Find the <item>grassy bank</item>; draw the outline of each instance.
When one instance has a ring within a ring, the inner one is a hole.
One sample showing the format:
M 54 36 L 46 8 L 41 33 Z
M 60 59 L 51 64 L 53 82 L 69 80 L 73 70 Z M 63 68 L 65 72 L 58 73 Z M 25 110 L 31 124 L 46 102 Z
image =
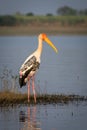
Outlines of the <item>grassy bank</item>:
M 49 95 L 51 94 L 46 94 L 44 95 L 37 95 L 37 104 L 43 104 L 58 103 L 62 103 L 66 104 L 70 102 L 77 101 L 87 101 L 87 97 L 76 95 L 65 95 L 61 94 L 63 95 L 53 94 Z M 10 105 L 14 106 L 12 105 L 23 104 L 28 104 L 27 99 L 27 94 L 16 93 L 8 92 L 0 92 L 0 106 L 8 106 Z M 30 99 L 30 104 L 34 104 L 33 94 L 32 96 L 31 94 Z
M 40 33 L 43 32 L 50 34 L 55 34 L 53 35 L 60 34 L 87 34 L 87 16 L 27 16 L 19 15 L 15 15 L 14 18 L 15 20 L 13 21 L 13 25 L 8 24 L 8 23 L 12 23 L 12 22 L 7 20 L 5 23 L 5 24 L 0 25 L 0 35 L 35 35 Z M 7 21 L 7 25 L 6 23 Z

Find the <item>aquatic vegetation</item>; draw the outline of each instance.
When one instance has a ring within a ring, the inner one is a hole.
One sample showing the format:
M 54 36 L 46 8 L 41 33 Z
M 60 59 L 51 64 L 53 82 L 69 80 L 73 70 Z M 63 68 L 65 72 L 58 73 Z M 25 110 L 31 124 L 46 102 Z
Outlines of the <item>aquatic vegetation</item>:
M 18 76 L 13 74 L 11 69 L 10 71 L 5 65 L 4 68 L 3 68 L 1 73 L 0 74 L 0 80 L 1 86 L 0 87 L 0 91 L 2 91 L 6 92 L 4 91 L 9 92 L 7 91 L 13 92 L 17 92 L 18 90 L 18 86 L 17 88 L 18 84 Z
M 47 94 L 43 95 L 37 95 L 37 104 L 52 104 L 56 103 L 54 104 L 59 103 L 68 104 L 69 102 L 78 101 L 76 102 L 81 101 L 87 101 L 87 97 L 83 96 L 75 95 L 67 95 L 59 94 L 61 95 L 53 94 Z M 34 102 L 33 95 L 30 96 L 30 103 L 28 103 L 27 99 L 27 95 L 26 93 L 24 94 L 20 93 L 6 92 L 0 92 L 0 106 L 5 106 L 5 105 L 9 106 L 10 105 L 14 106 L 12 105 L 24 104 L 34 104 Z
M 13 75 L 11 71 L 10 71 L 6 68 L 5 67 L 0 77 L 1 79 L 1 83 L 0 98 L 0 106 L 7 106 L 11 105 L 14 106 L 12 105 L 25 104 L 35 104 L 34 101 L 33 95 L 31 93 L 30 98 L 30 102 L 28 103 L 27 98 L 27 93 L 21 93 L 17 90 L 18 86 L 18 76 Z M 75 102 L 83 101 L 87 101 L 87 96 L 73 95 L 75 94 L 70 95 L 60 94 L 49 94 L 48 95 L 47 90 L 43 91 L 41 89 L 39 85 L 39 82 L 38 85 L 39 87 L 37 87 L 37 104 L 55 104 L 59 103 L 68 104 L 70 102 L 77 101 Z

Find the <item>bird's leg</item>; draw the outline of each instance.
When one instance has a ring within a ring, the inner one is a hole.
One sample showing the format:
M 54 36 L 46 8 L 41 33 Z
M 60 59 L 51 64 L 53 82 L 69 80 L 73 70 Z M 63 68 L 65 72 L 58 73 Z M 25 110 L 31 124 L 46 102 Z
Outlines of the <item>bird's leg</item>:
M 30 98 L 29 100 L 30 96 L 30 80 L 28 80 L 28 102 L 30 102 Z
M 34 100 L 36 104 L 36 97 L 35 86 L 35 82 L 34 84 L 35 80 L 34 78 L 35 78 L 33 74 L 32 79 L 32 87 L 34 96 Z

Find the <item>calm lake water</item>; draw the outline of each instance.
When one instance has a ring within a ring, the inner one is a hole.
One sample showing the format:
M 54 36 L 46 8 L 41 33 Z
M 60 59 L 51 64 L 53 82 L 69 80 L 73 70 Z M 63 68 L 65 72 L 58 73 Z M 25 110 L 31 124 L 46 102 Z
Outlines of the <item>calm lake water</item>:
M 75 103 L 71 104 L 71 103 L 67 105 L 60 104 L 59 106 L 58 104 L 52 105 L 44 105 L 26 106 L 22 106 L 10 107 L 0 108 L 0 130 L 87 130 L 87 102 L 83 102 L 81 103 Z
M 48 36 L 58 49 L 59 53 L 57 54 L 53 51 L 51 47 L 50 47 L 45 43 L 44 43 L 42 56 L 41 59 L 41 63 L 40 68 L 36 76 L 36 89 L 39 89 L 40 93 L 43 92 L 51 93 L 55 93 L 74 94 L 87 95 L 87 36 L 81 36 L 75 35 L 77 36 Z M 21 36 L 15 37 L 17 36 L 12 37 L 8 36 L 4 37 L 0 36 L 0 74 L 1 76 L 3 72 L 3 68 L 7 67 L 10 70 L 12 70 L 13 75 L 18 75 L 19 71 L 19 69 L 21 65 L 27 57 L 29 55 L 37 48 L 38 43 L 37 36 Z M 18 86 L 19 90 L 24 92 L 27 90 L 26 87 L 20 89 L 18 84 Z
M 44 92 L 50 93 L 77 94 L 78 94 L 87 96 L 87 36 L 49 36 L 49 37 L 53 42 L 60 52 L 57 54 L 45 43 L 44 43 L 42 56 L 41 59 L 41 65 L 36 77 L 36 88 L 40 90 L 39 91 L 40 93 Z M 13 107 L 0 107 L 0 130 L 78 130 L 87 130 L 87 102 L 73 102 L 75 103 L 70 103 L 66 105 L 62 104 L 39 105 L 27 106 L 20 105 Z M 2 82 L 3 69 L 7 67 L 7 68 L 13 72 L 9 73 L 13 75 L 13 76 L 18 75 L 19 69 L 21 65 L 29 54 L 31 54 L 37 47 L 37 42 L 38 44 L 37 38 L 36 36 L 24 37 L 19 36 L 21 37 L 0 37 L 0 88 L 2 88 L 3 87 Z M 17 85 L 17 86 L 21 92 L 25 92 L 27 91 L 26 87 L 21 88 L 20 90 L 19 85 Z

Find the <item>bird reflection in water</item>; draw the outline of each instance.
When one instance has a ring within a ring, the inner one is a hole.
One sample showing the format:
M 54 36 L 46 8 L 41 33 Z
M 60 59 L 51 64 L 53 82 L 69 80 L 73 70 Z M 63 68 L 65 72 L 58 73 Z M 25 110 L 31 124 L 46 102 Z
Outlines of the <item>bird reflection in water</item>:
M 41 130 L 40 125 L 41 125 L 39 120 L 38 122 L 36 119 L 36 106 L 31 106 L 33 107 L 28 107 L 27 111 L 27 115 L 24 111 L 20 111 L 19 116 L 19 121 L 23 123 L 24 123 L 23 129 L 22 127 L 21 130 Z

